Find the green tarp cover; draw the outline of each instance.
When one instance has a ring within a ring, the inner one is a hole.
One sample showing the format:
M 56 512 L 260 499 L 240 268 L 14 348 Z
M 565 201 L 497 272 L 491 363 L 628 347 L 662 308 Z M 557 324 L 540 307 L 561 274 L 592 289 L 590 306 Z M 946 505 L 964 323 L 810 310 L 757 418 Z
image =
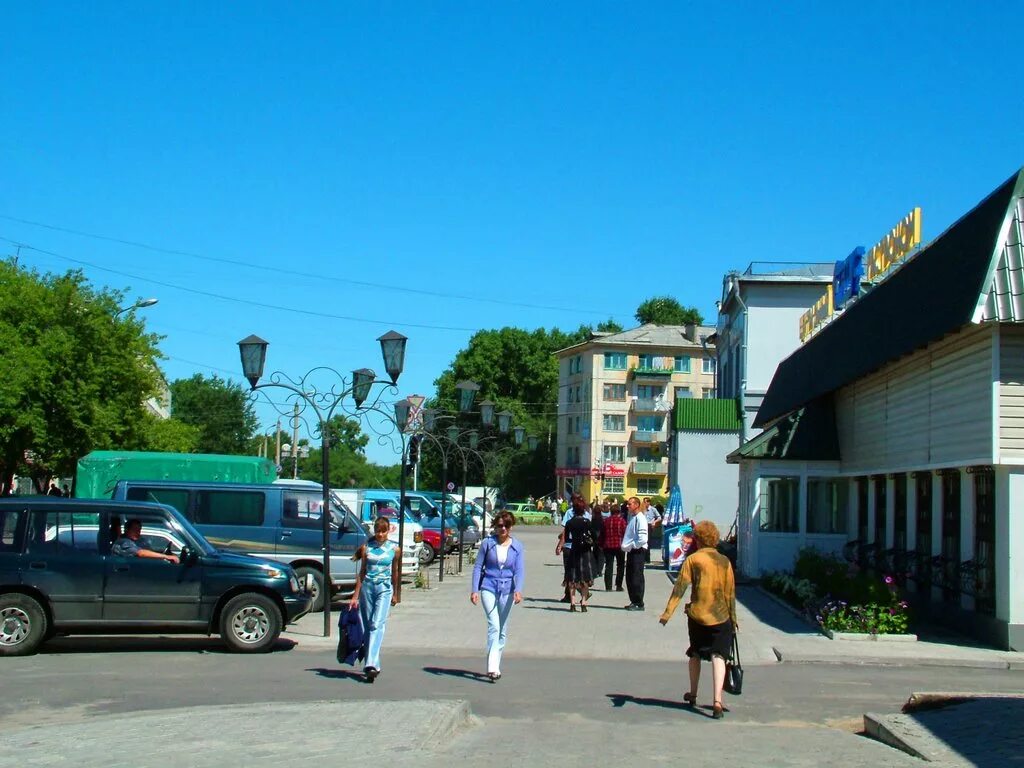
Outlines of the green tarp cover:
M 112 451 L 94 451 L 79 460 L 74 495 L 79 498 L 110 498 L 118 480 L 164 480 L 209 482 L 272 483 L 276 478 L 276 469 L 272 460 L 257 457 L 208 454 L 187 454 L 152 452 Z

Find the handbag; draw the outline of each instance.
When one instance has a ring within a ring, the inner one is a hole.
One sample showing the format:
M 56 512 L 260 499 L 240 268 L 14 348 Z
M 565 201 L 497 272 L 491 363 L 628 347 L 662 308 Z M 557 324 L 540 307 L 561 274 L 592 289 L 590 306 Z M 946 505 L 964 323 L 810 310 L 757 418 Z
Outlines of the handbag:
M 734 630 L 732 657 L 726 666 L 726 672 L 724 686 L 724 690 L 733 695 L 741 695 L 743 686 L 743 670 L 740 659 L 738 645 L 738 640 Z

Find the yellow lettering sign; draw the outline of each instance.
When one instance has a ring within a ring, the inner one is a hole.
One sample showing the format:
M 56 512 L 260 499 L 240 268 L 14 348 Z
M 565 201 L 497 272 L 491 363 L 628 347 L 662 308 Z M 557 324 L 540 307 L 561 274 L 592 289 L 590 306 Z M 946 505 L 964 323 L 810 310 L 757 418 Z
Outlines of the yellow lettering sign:
M 833 285 L 829 284 L 826 291 L 813 306 L 800 317 L 800 337 L 802 343 L 814 332 L 814 330 L 834 314 L 834 302 Z
M 874 281 L 897 261 L 904 257 L 921 242 L 921 209 L 917 206 L 906 216 L 877 244 L 868 253 L 865 260 L 865 280 Z

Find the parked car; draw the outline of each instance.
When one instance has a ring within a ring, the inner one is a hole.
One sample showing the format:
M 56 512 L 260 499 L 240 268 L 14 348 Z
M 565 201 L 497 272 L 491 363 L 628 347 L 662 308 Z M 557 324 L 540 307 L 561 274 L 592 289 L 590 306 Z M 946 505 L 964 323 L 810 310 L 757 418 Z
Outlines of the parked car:
M 144 480 L 122 480 L 115 485 L 114 500 L 161 502 L 176 509 L 219 549 L 254 555 L 286 564 L 295 569 L 301 580 L 311 576 L 313 581 L 314 611 L 322 611 L 325 597 L 323 565 L 322 492 L 319 487 L 283 483 L 261 484 Z M 357 563 L 351 558 L 368 537 L 362 525 L 340 501 L 334 499 L 331 512 L 331 594 L 349 595 L 354 589 Z
M 547 511 L 538 511 L 535 505 L 527 502 L 512 502 L 504 505 L 504 509 L 512 513 L 518 523 L 538 523 L 542 522 L 547 523 L 551 523 L 551 514 Z
M 284 626 L 310 611 L 313 600 L 309 580 L 303 584 L 293 569 L 281 563 L 218 550 L 175 509 L 161 504 L 70 499 L 42 496 L 0 499 L 0 657 L 33 654 L 44 640 L 56 634 L 96 633 L 117 634 L 148 632 L 219 634 L 231 651 L 251 653 L 269 651 Z M 143 545 L 177 556 L 180 562 L 112 554 L 111 544 L 132 518 L 141 521 Z
M 445 524 L 447 541 L 445 550 L 446 554 L 456 549 L 461 541 L 464 548 L 471 549 L 479 543 L 481 536 L 472 516 L 463 512 L 458 506 L 446 505 Z M 406 491 L 406 507 L 423 527 L 424 531 L 433 530 L 440 532 L 441 526 L 440 511 L 437 505 L 424 494 L 418 491 Z
M 352 511 L 361 522 L 368 534 L 372 534 L 373 523 L 377 517 L 386 516 L 393 520 L 389 530 L 389 539 L 399 544 L 399 530 L 397 512 L 399 505 L 398 495 L 387 491 L 372 489 L 332 489 L 335 496 Z M 424 533 L 423 528 L 407 511 L 404 520 L 404 539 L 401 543 L 403 554 L 403 578 L 413 578 L 423 555 Z

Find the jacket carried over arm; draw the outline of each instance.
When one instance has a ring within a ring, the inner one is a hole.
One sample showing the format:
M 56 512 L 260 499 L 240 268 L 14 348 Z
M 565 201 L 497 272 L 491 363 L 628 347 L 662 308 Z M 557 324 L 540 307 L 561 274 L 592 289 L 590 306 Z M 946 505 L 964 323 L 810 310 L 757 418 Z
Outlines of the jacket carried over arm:
M 670 619 L 688 587 L 692 585 L 691 601 L 686 607 L 686 613 L 694 621 L 700 624 L 711 626 L 730 621 L 736 626 L 735 583 L 731 562 L 713 548 L 705 547 L 687 557 L 682 566 L 662 617 L 665 622 Z

